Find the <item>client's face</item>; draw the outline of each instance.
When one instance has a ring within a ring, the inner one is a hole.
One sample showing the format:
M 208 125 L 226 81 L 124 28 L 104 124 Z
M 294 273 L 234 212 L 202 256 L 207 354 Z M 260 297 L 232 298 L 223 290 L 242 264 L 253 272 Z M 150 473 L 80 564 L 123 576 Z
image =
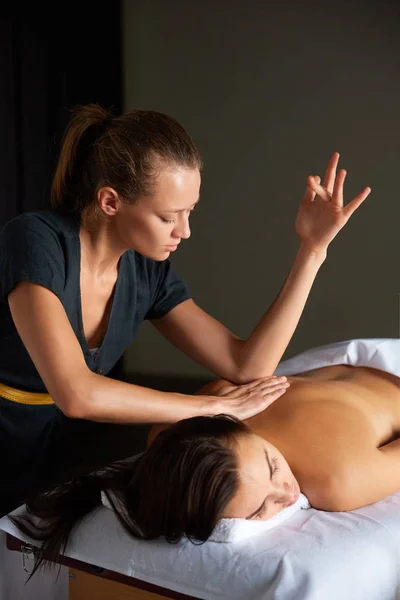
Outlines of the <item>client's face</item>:
M 241 518 L 267 520 L 297 501 L 300 493 L 300 488 L 288 464 L 277 448 L 260 437 L 252 434 L 239 436 L 237 448 L 238 464 L 240 483 L 238 491 L 228 504 L 222 516 L 228 518 Z

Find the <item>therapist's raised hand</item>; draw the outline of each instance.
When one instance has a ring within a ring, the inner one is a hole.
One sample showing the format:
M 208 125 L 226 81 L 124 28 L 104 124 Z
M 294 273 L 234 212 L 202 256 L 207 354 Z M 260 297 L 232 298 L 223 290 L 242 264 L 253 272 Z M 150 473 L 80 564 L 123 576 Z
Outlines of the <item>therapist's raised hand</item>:
M 319 177 L 308 176 L 306 192 L 300 204 L 295 224 L 295 228 L 302 245 L 306 246 L 312 252 L 325 252 L 329 244 L 348 221 L 351 216 L 370 194 L 372 188 L 366 187 L 348 204 L 344 206 L 343 191 L 344 183 L 346 176 L 346 170 L 340 169 L 337 173 L 337 167 L 340 154 L 336 152 L 331 156 L 322 185 Z
M 222 413 L 234 415 L 241 420 L 247 419 L 255 415 L 264 410 L 284 394 L 290 385 L 285 377 L 268 376 L 243 385 L 235 385 L 225 380 L 217 380 L 212 382 L 204 387 L 197 393 L 208 396 L 207 407 L 206 411 L 210 414 L 218 414 Z

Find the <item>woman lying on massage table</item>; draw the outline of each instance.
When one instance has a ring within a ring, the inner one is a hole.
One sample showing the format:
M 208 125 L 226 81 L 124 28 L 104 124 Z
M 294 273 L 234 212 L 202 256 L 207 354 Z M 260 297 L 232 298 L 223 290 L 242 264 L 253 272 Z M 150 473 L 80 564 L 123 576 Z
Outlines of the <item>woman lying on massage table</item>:
M 301 489 L 315 508 L 328 511 L 347 511 L 375 502 L 400 489 L 400 440 L 395 437 L 400 431 L 400 378 L 377 369 L 340 365 L 321 368 L 289 377 L 290 387 L 283 398 L 244 423 L 226 415 L 188 418 L 170 426 L 155 426 L 150 430 L 148 450 L 142 454 L 43 493 L 28 504 L 29 511 L 42 519 L 40 532 L 30 520 L 15 522 L 28 536 L 45 541 L 44 547 L 54 557 L 63 548 L 73 527 L 88 513 L 101 503 L 101 489 L 105 491 L 118 516 L 130 534 L 141 539 L 154 539 L 163 534 L 172 543 L 183 535 L 203 541 L 209 538 L 218 520 L 223 517 L 267 520 L 295 502 Z M 199 394 L 217 393 L 229 382 L 218 380 L 203 387 Z

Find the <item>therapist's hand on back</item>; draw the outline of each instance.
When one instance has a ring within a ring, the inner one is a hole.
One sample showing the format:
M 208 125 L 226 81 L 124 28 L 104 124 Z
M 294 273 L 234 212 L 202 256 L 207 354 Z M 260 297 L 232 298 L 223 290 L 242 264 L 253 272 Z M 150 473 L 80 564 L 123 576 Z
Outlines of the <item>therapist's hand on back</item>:
M 295 226 L 296 232 L 299 236 L 301 244 L 313 252 L 326 252 L 328 245 L 347 222 L 351 216 L 369 195 L 372 189 L 368 187 L 364 188 L 351 202 L 344 206 L 343 195 L 343 187 L 347 172 L 343 169 L 336 172 L 340 154 L 336 152 L 331 156 L 322 185 L 319 177 L 310 176 L 307 180 L 307 189 L 299 207 Z
M 203 387 L 197 394 L 207 396 L 207 411 L 210 414 L 219 414 L 223 413 L 233 415 L 242 420 L 248 419 L 264 410 L 284 394 L 290 385 L 285 377 L 268 376 L 245 384 L 237 385 L 225 380 L 215 380 Z

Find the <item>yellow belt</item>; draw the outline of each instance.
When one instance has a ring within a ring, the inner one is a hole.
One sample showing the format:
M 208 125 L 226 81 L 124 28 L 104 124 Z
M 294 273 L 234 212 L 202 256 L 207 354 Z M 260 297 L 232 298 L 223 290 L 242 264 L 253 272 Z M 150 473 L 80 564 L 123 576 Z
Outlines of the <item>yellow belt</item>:
M 49 405 L 54 404 L 54 402 L 49 394 L 45 393 L 37 393 L 24 391 L 5 385 L 0 382 L 0 396 L 8 400 L 18 403 L 28 405 Z

